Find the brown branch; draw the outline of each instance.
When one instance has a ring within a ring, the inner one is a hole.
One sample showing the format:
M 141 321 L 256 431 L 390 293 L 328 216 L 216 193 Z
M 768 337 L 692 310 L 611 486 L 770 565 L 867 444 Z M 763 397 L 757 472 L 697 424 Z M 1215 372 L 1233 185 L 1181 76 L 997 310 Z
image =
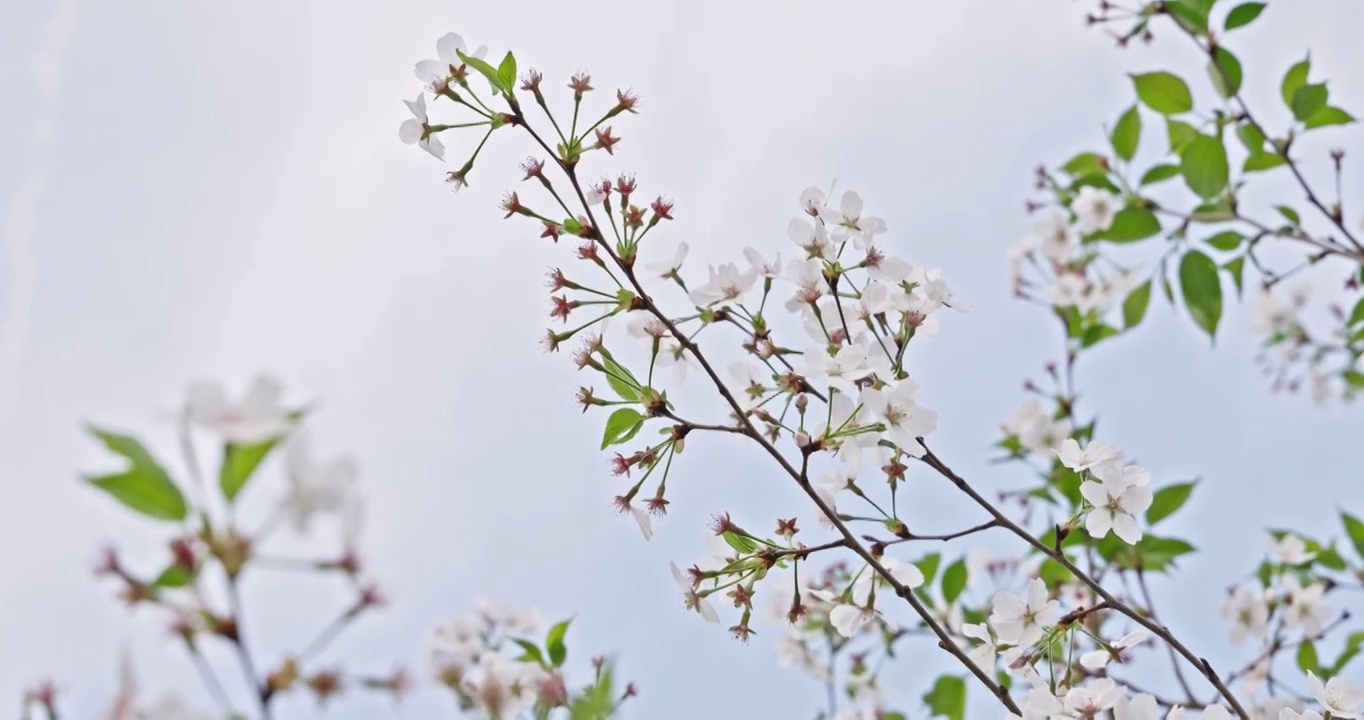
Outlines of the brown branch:
M 572 164 L 559 161 L 587 215 L 594 238 L 620 268 L 646 310 L 657 318 L 686 352 L 691 352 L 722 397 L 738 417 L 745 433 L 779 464 L 785 473 L 792 478 L 828 519 L 854 552 L 860 557 L 902 597 L 939 638 L 939 646 L 955 657 L 1013 713 L 1021 715 L 1021 711 L 1006 689 L 976 665 L 908 587 L 895 578 L 869 550 L 860 544 L 850 529 L 824 501 L 803 472 L 796 469 L 786 457 L 758 431 L 713 367 L 694 342 L 654 303 L 634 273 L 632 265 L 623 262 L 601 233 Z M 516 109 L 517 121 L 552 158 L 557 156 L 526 121 L 523 114 Z
M 1217 689 L 1243 720 L 1249 720 L 1249 715 L 1207 660 L 1196 655 L 1164 626 L 1146 617 L 1117 598 L 1070 560 L 1063 552 L 1048 546 L 1035 536 L 1006 516 L 925 446 L 926 452 L 921 460 L 949 480 L 998 521 L 1000 525 L 1064 567 L 1112 608 L 1125 615 L 1164 641 L 1188 661 Z

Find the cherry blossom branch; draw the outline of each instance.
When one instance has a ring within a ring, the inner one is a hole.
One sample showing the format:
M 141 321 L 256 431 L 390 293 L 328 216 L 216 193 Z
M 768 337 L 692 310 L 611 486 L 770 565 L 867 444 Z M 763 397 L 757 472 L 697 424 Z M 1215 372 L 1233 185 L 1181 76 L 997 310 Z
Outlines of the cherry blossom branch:
M 1002 527 L 997 519 L 992 519 L 963 530 L 945 534 L 931 535 L 923 535 L 915 534 L 907 530 L 895 540 L 887 541 L 881 541 L 869 535 L 862 535 L 863 538 L 882 546 L 887 546 L 914 541 L 948 541 L 978 533 L 991 528 Z
M 1292 145 L 1291 132 L 1282 145 L 1270 141 L 1270 145 L 1284 162 L 1305 194 L 1308 202 L 1318 209 L 1344 236 L 1353 247 L 1353 251 L 1337 243 L 1332 244 L 1337 252 L 1358 262 L 1364 262 L 1364 246 L 1357 240 L 1344 221 L 1343 215 L 1338 208 L 1334 211 L 1327 208 L 1310 185 L 1289 153 Z M 1210 67 L 1216 71 L 1225 88 L 1238 88 L 1228 99 L 1235 102 L 1243 118 L 1264 137 L 1269 137 L 1262 126 L 1253 116 L 1238 87 L 1239 83 L 1231 81 L 1223 64 L 1217 59 L 1217 45 L 1213 41 L 1204 42 L 1196 35 L 1185 30 L 1185 34 L 1197 45 L 1210 61 Z M 1184 25 L 1174 23 L 1183 31 Z
M 1207 660 L 1196 655 L 1164 626 L 1154 621 L 1121 601 L 1075 564 L 1059 548 L 1060 533 L 1056 548 L 1049 547 L 1034 535 L 1007 517 L 963 478 L 944 463 L 925 445 L 926 452 L 920 460 L 949 480 L 1000 523 L 1005 528 L 1062 566 L 1087 586 L 1113 609 L 1128 617 L 1164 641 L 1182 656 L 1206 678 L 1222 695 L 1242 720 L 1249 720 L 1250 716 Z
M 803 452 L 802 470 L 797 470 L 785 456 L 755 428 L 747 414 L 694 341 L 660 310 L 645 290 L 633 270 L 633 264 L 624 262 L 605 239 L 572 164 L 561 160 L 528 123 L 518 104 L 512 102 L 514 124 L 524 128 L 531 136 L 557 163 L 567 177 L 589 221 L 590 237 L 602 247 L 622 271 L 643 307 L 660 321 L 685 352 L 690 352 L 742 425 L 743 433 L 755 442 L 780 465 L 784 472 L 793 479 L 831 523 L 851 549 L 860 557 L 906 601 L 939 639 L 939 646 L 954 656 L 1011 712 L 1021 715 L 1021 710 L 1009 695 L 1008 691 L 976 665 L 908 587 L 902 583 L 863 545 L 814 488 L 804 470 L 810 453 L 808 446 Z
M 191 636 L 184 637 L 187 651 L 202 681 L 221 710 L 228 716 L 234 716 L 236 713 L 232 706 L 231 701 L 214 669 L 201 652 Z

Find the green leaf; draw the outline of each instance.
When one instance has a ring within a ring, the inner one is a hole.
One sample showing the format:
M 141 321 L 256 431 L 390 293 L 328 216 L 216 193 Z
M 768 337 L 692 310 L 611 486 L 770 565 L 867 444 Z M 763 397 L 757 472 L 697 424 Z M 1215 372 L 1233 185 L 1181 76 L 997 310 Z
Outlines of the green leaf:
M 943 676 L 938 678 L 931 690 L 922 697 L 930 712 L 930 717 L 944 717 L 950 720 L 961 720 L 965 717 L 966 687 L 964 678 L 953 676 Z
M 130 461 L 130 467 L 121 473 L 84 478 L 89 482 L 108 493 L 128 507 L 152 518 L 171 521 L 180 521 L 188 516 L 188 508 L 184 496 L 166 472 L 135 438 L 88 426 L 88 431 L 104 443 L 107 448 Z
M 1156 112 L 1167 115 L 1182 113 L 1192 110 L 1193 104 L 1191 93 L 1186 83 L 1179 77 L 1169 72 L 1159 71 L 1148 73 L 1131 75 L 1138 96 L 1142 102 Z
M 1205 203 L 1197 207 L 1191 212 L 1190 217 L 1193 221 L 1201 223 L 1219 223 L 1234 220 L 1236 216 L 1225 198 L 1219 198 L 1211 202 Z
M 1162 229 L 1159 221 L 1152 211 L 1139 207 L 1126 207 L 1115 214 L 1113 222 L 1109 229 L 1095 234 L 1092 238 L 1122 243 L 1138 241 L 1158 234 Z
M 566 658 L 567 652 L 564 639 L 567 630 L 571 622 L 571 618 L 556 624 L 550 628 L 545 641 L 545 646 L 551 662 L 554 667 L 562 666 Z
M 1162 538 L 1147 534 L 1138 543 L 1135 548 L 1137 554 L 1140 558 L 1142 567 L 1149 571 L 1156 572 L 1161 572 L 1172 567 L 1176 559 L 1181 556 L 1195 551 L 1195 547 L 1184 541 L 1171 538 Z M 1127 565 L 1131 562 L 1119 562 L 1123 565 Z
M 1364 647 L 1364 632 L 1355 632 L 1348 636 L 1341 654 L 1335 662 L 1332 668 L 1331 675 L 1338 674 L 1353 658 L 1357 656 Z
M 924 577 L 924 586 L 931 585 L 937 573 L 941 558 L 940 553 L 930 553 L 919 560 L 916 564 Z
M 223 458 L 219 474 L 219 487 L 229 503 L 233 501 L 271 450 L 278 444 L 279 439 L 248 445 L 242 445 L 231 443 L 225 445 Z
M 168 567 L 153 580 L 152 585 L 159 588 L 176 588 L 183 587 L 189 584 L 193 576 L 190 570 L 184 566 L 179 564 L 174 564 Z
M 1240 299 L 1243 291 L 1243 285 L 1244 257 L 1237 257 L 1232 260 L 1227 262 L 1223 267 L 1229 274 L 1232 278 L 1236 287 L 1238 300 Z
M 1230 230 L 1226 230 L 1215 235 L 1205 240 L 1206 243 L 1219 250 L 1226 251 L 1231 251 L 1236 250 L 1245 239 L 1243 235 L 1238 232 Z
M 1143 176 L 1140 181 L 1140 185 L 1145 186 L 1157 183 L 1180 175 L 1180 170 L 1177 165 L 1169 164 L 1161 164 L 1150 168 Z
M 1364 559 L 1364 523 L 1354 516 L 1346 512 L 1342 511 L 1341 518 L 1346 532 L 1358 555 Z
M 516 638 L 511 638 L 512 641 L 523 649 L 523 654 L 517 658 L 517 662 L 533 662 L 543 666 L 545 662 L 540 648 L 533 643 L 527 640 Z
M 1346 327 L 1352 327 L 1357 324 L 1364 323 L 1364 296 L 1355 305 L 1346 323 Z
M 1284 159 L 1278 154 L 1267 152 L 1252 153 L 1244 162 L 1242 168 L 1243 172 L 1254 172 L 1267 170 L 1284 165 Z
M 1208 333 L 1210 337 L 1214 337 L 1219 323 L 1222 310 L 1222 299 L 1220 281 L 1216 264 L 1207 256 L 1197 251 L 1190 251 L 1185 254 L 1181 260 L 1179 268 L 1179 279 L 1184 301 L 1196 323 Z
M 958 559 L 943 572 L 941 587 L 944 599 L 949 604 L 955 601 L 962 593 L 967 583 L 968 571 L 964 559 Z
M 1228 31 L 1248 25 L 1256 19 L 1266 7 L 1266 3 L 1260 2 L 1248 2 L 1233 8 L 1227 16 L 1223 28 Z
M 1286 73 L 1281 84 L 1281 95 L 1286 106 L 1292 108 L 1295 95 L 1298 89 L 1306 84 L 1311 65 L 1310 56 L 1292 66 Z
M 1275 208 L 1282 216 L 1295 226 L 1301 225 L 1301 218 L 1298 212 L 1292 207 L 1284 205 L 1280 205 Z
M 497 70 L 489 64 L 481 59 L 469 56 L 462 51 L 457 51 L 458 57 L 467 65 L 473 68 L 485 77 L 490 83 L 494 90 L 510 93 L 510 88 L 502 83 Z
M 1148 525 L 1153 525 L 1175 513 L 1188 501 L 1197 481 L 1167 486 L 1155 493 L 1151 504 L 1146 513 L 1146 518 Z
M 1111 134 L 1111 142 L 1116 155 L 1125 161 L 1130 161 L 1134 156 L 1139 144 L 1142 125 L 1140 114 L 1137 106 L 1133 105 L 1119 118 Z
M 1181 153 L 1181 171 L 1189 188 L 1206 200 L 1220 195 L 1227 186 L 1230 171 L 1225 147 L 1220 139 L 1205 135 L 1199 135 L 1188 144 Z
M 1236 132 L 1239 139 L 1250 154 L 1263 153 L 1266 139 L 1262 132 L 1254 125 L 1249 122 L 1244 122 L 1237 126 Z
M 517 75 L 517 64 L 512 52 L 508 51 L 498 68 L 497 73 L 498 79 L 501 87 L 509 93 L 514 88 Z
M 1149 305 L 1151 290 L 1151 281 L 1148 280 L 1128 294 L 1123 304 L 1123 315 L 1125 328 L 1130 329 L 1139 325 L 1143 318 Z
M 1295 90 L 1290 107 L 1296 119 L 1304 122 L 1328 107 L 1329 97 L 1329 91 L 1324 83 L 1305 84 Z
M 624 443 L 637 434 L 643 423 L 644 417 L 641 413 L 631 408 L 619 408 L 610 415 L 606 425 L 601 448 L 604 449 L 612 445 Z
M 1089 175 L 1107 175 L 1106 161 L 1101 154 L 1090 152 L 1078 154 L 1062 166 L 1062 170 L 1074 177 Z
M 1318 656 L 1314 644 L 1308 640 L 1304 640 L 1297 650 L 1296 657 L 1296 661 L 1299 668 L 1305 673 L 1311 673 L 1315 674 L 1320 672 Z
M 628 370 L 621 366 L 611 356 L 602 356 L 603 364 L 608 383 L 621 399 L 636 402 L 640 401 L 642 397 L 642 385 Z
M 1210 77 L 1215 88 L 1223 98 L 1233 97 L 1238 93 L 1242 83 L 1242 65 L 1235 55 L 1219 45 L 1214 52 L 1214 59 L 1210 61 L 1208 69 Z
M 1169 119 L 1167 123 L 1167 132 L 1171 153 L 1176 154 L 1182 153 L 1186 146 L 1200 135 L 1197 129 L 1192 125 L 1179 120 Z
M 1163 6 L 1176 20 L 1183 27 L 1188 31 L 1194 33 L 1205 33 L 1209 30 L 1207 9 L 1187 0 L 1165 0 Z
M 746 555 L 754 553 L 758 548 L 757 544 L 749 538 L 732 531 L 727 531 L 722 534 L 722 538 L 734 549 L 740 553 Z
M 1341 125 L 1353 123 L 1355 119 L 1351 114 L 1344 110 L 1336 107 L 1326 107 L 1309 117 L 1305 122 L 1305 126 L 1309 129 L 1334 125 Z
M 1081 344 L 1082 348 L 1088 348 L 1093 346 L 1106 339 L 1119 335 L 1120 331 L 1118 329 L 1102 323 L 1098 323 L 1089 327 L 1083 334 Z

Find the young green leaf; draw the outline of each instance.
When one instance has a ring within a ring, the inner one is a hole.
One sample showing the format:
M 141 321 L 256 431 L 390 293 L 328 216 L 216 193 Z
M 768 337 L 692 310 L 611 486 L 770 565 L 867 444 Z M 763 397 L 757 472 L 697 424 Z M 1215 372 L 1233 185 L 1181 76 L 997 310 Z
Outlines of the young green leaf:
M 961 594 L 967 584 L 968 572 L 964 559 L 958 559 L 943 572 L 941 583 L 941 588 L 944 600 L 949 604 L 955 601 Z
M 463 51 L 457 51 L 458 57 L 467 65 L 473 68 L 481 74 L 487 79 L 494 90 L 510 93 L 509 87 L 503 85 L 499 76 L 498 71 L 489 64 L 481 59 L 466 55 Z
M 1175 513 L 1188 501 L 1197 481 L 1170 485 L 1161 489 L 1154 494 L 1152 502 L 1146 513 L 1146 518 L 1148 525 L 1153 525 Z
M 1181 154 L 1181 171 L 1189 188 L 1206 200 L 1220 195 L 1226 187 L 1229 180 L 1229 166 L 1225 147 L 1220 139 L 1211 136 L 1199 135 L 1186 146 Z
M 1296 119 L 1305 122 L 1328 107 L 1329 97 L 1329 92 L 1325 83 L 1305 84 L 1295 90 L 1290 107 Z
M 1243 164 L 1242 170 L 1245 172 L 1254 172 L 1267 170 L 1284 165 L 1284 159 L 1278 154 L 1267 152 L 1258 152 L 1250 155 Z
M 1341 515 L 1341 519 L 1347 534 L 1359 557 L 1364 558 L 1364 523 L 1354 516 L 1342 510 Z
M 1207 33 L 1209 29 L 1208 22 L 1208 10 L 1196 2 L 1189 0 L 1165 0 L 1162 4 L 1181 26 L 1191 33 Z
M 108 493 L 129 508 L 155 519 L 174 521 L 180 521 L 188 516 L 188 508 L 184 496 L 166 472 L 140 443 L 134 438 L 89 426 L 88 431 L 104 443 L 107 448 L 130 461 L 130 466 L 125 472 L 103 476 L 85 477 L 87 481 Z
M 1364 323 L 1364 298 L 1361 298 L 1355 305 L 1352 310 L 1346 323 L 1346 326 L 1352 328 L 1358 324 Z
M 1248 152 L 1253 155 L 1264 152 L 1264 148 L 1266 140 L 1264 135 L 1257 126 L 1248 122 L 1244 122 L 1237 126 L 1236 132 L 1238 137 Z
M 1295 657 L 1298 667 L 1305 673 L 1311 673 L 1315 674 L 1320 672 L 1318 656 L 1314 644 L 1309 640 L 1304 640 L 1299 647 Z
M 1267 5 L 1263 2 L 1248 2 L 1233 8 L 1227 16 L 1223 28 L 1228 31 L 1248 25 L 1258 17 Z
M 1232 278 L 1236 287 L 1238 300 L 1240 299 L 1243 291 L 1244 256 L 1240 257 L 1236 257 L 1222 266 L 1229 274 Z
M 1171 153 L 1179 154 L 1195 139 L 1200 136 L 1198 130 L 1190 124 L 1179 120 L 1169 119 L 1167 123 L 1167 131 Z
M 1287 219 L 1292 225 L 1297 226 L 1301 225 L 1301 218 L 1299 213 L 1292 207 L 1284 205 L 1280 205 L 1275 208 L 1285 219 Z
M 511 638 L 513 642 L 522 648 L 523 654 L 517 658 L 517 662 L 533 662 L 544 667 L 545 663 L 541 649 L 533 643 L 523 639 L 515 638 Z
M 1148 73 L 1131 75 L 1139 99 L 1154 111 L 1167 115 L 1182 113 L 1192 110 L 1193 104 L 1191 93 L 1186 83 L 1179 77 L 1169 72 L 1160 71 Z
M 1134 156 L 1139 144 L 1142 125 L 1140 114 L 1137 106 L 1133 105 L 1119 118 L 1111 134 L 1111 142 L 1116 155 L 1125 161 L 1130 161 Z
M 510 95 L 512 89 L 514 88 L 517 75 L 517 64 L 512 52 L 508 51 L 500 65 L 497 71 L 498 80 L 501 87 Z
M 1197 324 L 1208 333 L 1210 337 L 1214 337 L 1219 323 L 1222 310 L 1222 297 L 1217 265 L 1209 257 L 1198 251 L 1189 251 L 1182 257 L 1179 268 L 1179 279 L 1184 301 L 1191 315 Z
M 162 588 L 176 588 L 183 587 L 189 584 L 193 577 L 191 571 L 183 565 L 178 564 L 174 564 L 164 569 L 151 584 L 153 587 Z
M 1140 324 L 1145 314 L 1149 304 L 1151 292 L 1151 282 L 1149 280 L 1129 293 L 1123 304 L 1124 327 L 1130 329 Z
M 930 553 L 919 560 L 916 564 L 924 577 L 924 586 L 931 585 L 936 575 L 941 559 L 940 553 Z
M 621 399 L 637 402 L 642 398 L 642 386 L 639 382 L 627 369 L 620 365 L 611 356 L 603 356 L 602 361 L 608 383 Z
M 1215 88 L 1223 98 L 1233 97 L 1238 93 L 1242 83 L 1242 66 L 1237 57 L 1224 47 L 1218 46 L 1214 52 L 1214 58 L 1210 62 L 1208 70 L 1210 77 Z
M 961 720 L 965 717 L 966 687 L 964 678 L 953 676 L 943 676 L 938 678 L 930 691 L 922 697 L 930 712 L 930 717 L 943 717 L 952 720 Z
M 1297 90 L 1306 84 L 1311 65 L 1310 56 L 1292 66 L 1286 73 L 1281 84 L 1281 95 L 1286 106 L 1291 108 Z
M 1162 228 L 1160 222 L 1150 210 L 1138 207 L 1127 207 L 1115 214 L 1112 224 L 1108 230 L 1095 234 L 1092 238 L 1122 243 L 1138 241 L 1158 234 Z
M 1335 107 L 1325 107 L 1304 121 L 1306 128 L 1311 129 L 1328 126 L 1349 124 L 1355 122 L 1355 118 L 1345 110 Z
M 546 638 L 545 645 L 550 661 L 554 667 L 562 666 L 566 658 L 567 653 L 564 638 L 572 619 L 570 619 L 556 624 L 550 628 Z
M 230 503 L 235 499 L 261 463 L 274 447 L 278 444 L 279 440 L 271 440 L 260 443 L 243 445 L 232 443 L 225 444 L 223 458 L 219 474 L 219 485 L 225 499 Z
M 601 448 L 604 449 L 612 445 L 624 443 L 635 436 L 643 425 L 644 417 L 641 413 L 631 408 L 619 408 L 609 416 L 605 429 Z
M 1231 230 L 1227 230 L 1216 234 L 1204 241 L 1218 250 L 1227 251 L 1231 251 L 1236 250 L 1245 239 L 1243 235 L 1238 232 Z
M 1103 156 L 1097 153 L 1085 152 L 1077 155 L 1065 163 L 1062 168 L 1065 172 L 1073 177 L 1078 177 L 1088 175 L 1107 175 L 1107 169 Z
M 1180 175 L 1180 170 L 1177 165 L 1169 164 L 1161 164 L 1151 168 L 1144 174 L 1140 180 L 1140 185 L 1146 186 L 1167 180 L 1176 177 Z

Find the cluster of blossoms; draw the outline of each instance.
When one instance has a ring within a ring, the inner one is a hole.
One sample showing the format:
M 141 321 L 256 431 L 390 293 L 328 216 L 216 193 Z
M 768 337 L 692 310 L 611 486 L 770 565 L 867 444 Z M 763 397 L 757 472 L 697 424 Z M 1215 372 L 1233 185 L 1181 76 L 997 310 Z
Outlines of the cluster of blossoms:
M 445 143 L 436 137 L 456 128 L 486 126 L 486 133 L 466 163 L 446 178 L 457 189 L 463 186 L 487 138 L 502 127 L 522 129 L 548 156 L 523 163 L 524 181 L 545 190 L 543 202 L 508 193 L 501 204 L 507 216 L 526 216 L 554 243 L 572 237 L 579 268 L 550 270 L 551 318 L 561 327 L 545 332 L 544 347 L 553 352 L 576 338 L 575 364 L 604 378 L 610 393 L 585 385 L 576 397 L 583 408 L 608 408 L 601 449 L 638 442 L 637 449 L 614 453 L 611 472 L 629 481 L 614 507 L 632 516 L 647 540 L 669 505 L 666 485 L 692 434 L 737 434 L 755 443 L 809 496 L 819 526 L 835 539 L 817 544 L 798 541 L 797 517 L 778 518 L 774 533 L 752 533 L 726 514 L 716 516 L 709 555 L 687 569 L 671 568 L 688 608 L 715 623 L 730 604 L 739 618 L 729 629 L 740 640 L 752 636 L 753 601 L 764 582 L 788 570 L 792 581 L 783 658 L 828 681 L 836 675 L 833 658 L 821 665 L 810 641 L 821 638 L 831 650 L 868 639 L 888 656 L 895 639 L 921 632 L 933 636 L 1018 717 L 1091 717 L 1107 711 L 1120 718 L 1179 717 L 1187 706 L 1209 717 L 1273 713 L 1271 701 L 1245 710 L 1217 673 L 1159 623 L 1143 575 L 1170 571 L 1192 545 L 1150 532 L 1189 498 L 1194 482 L 1155 487 L 1148 472 L 1077 419 L 1073 368 L 1080 352 L 1141 323 L 1155 283 L 1173 300 L 1165 256 L 1151 277 L 1109 258 L 1100 243 L 1131 243 L 1158 234 L 1169 211 L 1139 193 L 1117 165 L 1098 153 L 1084 153 L 1065 165 L 1066 180 L 1040 170 L 1039 187 L 1053 192 L 1057 207 L 1015 250 L 1018 293 L 1051 309 L 1066 325 L 1066 368 L 1047 367 L 1057 391 L 1040 391 L 1006 425 L 1000 447 L 1038 472 L 1042 484 L 1013 494 L 1027 509 L 1046 508 L 1048 531 L 1036 535 L 1002 513 L 930 450 L 924 439 L 937 430 L 938 414 L 920 404 L 920 387 L 905 364 L 908 345 L 936 333 L 939 309 L 964 310 L 939 274 L 886 253 L 885 220 L 866 213 L 859 193 L 804 190 L 786 232 L 794 247 L 778 255 L 746 247 L 743 261 L 712 265 L 690 282 L 683 270 L 691 250 L 684 242 L 656 253 L 643 242 L 675 209 L 661 196 L 644 207 L 633 175 L 584 181 L 583 159 L 597 149 L 610 155 L 620 139 L 605 122 L 637 107 L 637 97 L 626 91 L 586 129 L 580 129 L 584 98 L 595 89 L 585 72 L 571 77 L 573 122 L 558 121 L 541 91 L 542 75 L 532 70 L 519 77 L 511 52 L 495 67 L 451 34 L 438 43 L 438 59 L 417 67 L 427 91 L 475 117 L 470 123 L 434 123 L 421 95 L 399 135 L 443 159 Z M 1000 527 L 1029 544 L 1029 556 L 988 565 L 983 575 L 1002 583 L 1005 568 L 1028 575 L 1022 596 L 1003 586 L 984 604 L 963 594 L 976 572 L 962 556 L 941 571 L 937 553 L 911 558 L 901 544 L 962 537 Z M 916 534 L 901 518 L 898 501 L 908 468 L 919 463 L 947 479 L 992 517 L 980 525 L 943 535 Z M 1153 636 L 1210 682 L 1219 694 L 1202 702 L 1186 686 L 1187 702 L 1134 691 L 1110 673 Z M 1178 245 L 1181 300 L 1204 331 L 1215 333 L 1221 314 L 1220 272 L 1240 283 L 1249 250 L 1220 264 L 1202 251 Z M 887 717 L 875 672 L 866 670 L 865 652 L 851 649 L 843 717 Z M 1315 584 L 1293 574 L 1280 579 L 1278 602 L 1309 630 L 1323 623 Z M 1133 76 L 1142 102 L 1166 116 L 1188 111 L 1169 77 Z M 1149 173 L 1142 185 L 1183 174 L 1205 200 L 1229 191 L 1229 180 L 1189 162 Z M 719 396 L 727 419 L 699 422 L 681 385 L 700 374 Z M 1233 198 L 1219 198 L 1184 216 L 1177 240 L 1193 222 L 1240 220 Z M 1140 113 L 1133 107 L 1114 131 L 1115 154 L 1130 162 L 1140 135 Z M 1349 712 L 1351 685 L 1334 676 L 1321 686 L 1325 708 L 1338 717 Z M 961 678 L 943 678 L 923 700 L 937 714 L 960 714 L 947 707 Z M 1171 138 L 1207 149 L 1216 139 L 1190 124 L 1171 121 Z M 814 554 L 850 550 L 858 559 L 829 565 L 821 575 L 808 569 Z M 533 129 L 520 100 L 530 98 L 547 115 L 554 134 Z M 1020 705 L 998 679 L 999 663 L 1029 686 Z M 1281 235 L 1323 244 L 1339 257 L 1356 257 L 1355 249 L 1292 230 Z M 1229 253 L 1259 241 L 1222 234 L 1206 244 Z M 468 79 L 485 77 L 492 100 L 485 102 Z M 1242 136 L 1252 154 L 1269 154 L 1263 133 L 1257 145 Z M 1125 591 L 1115 595 L 1101 581 L 1120 579 Z M 894 616 L 907 606 L 917 615 L 907 624 Z M 623 339 L 607 329 L 623 315 Z M 1291 703 L 1282 713 L 1314 713 Z
M 567 653 L 564 637 L 570 622 L 564 621 L 549 628 L 539 612 L 480 602 L 474 619 L 460 618 L 434 629 L 429 656 L 438 682 L 455 694 L 462 711 L 491 719 L 524 717 L 546 718 L 557 709 L 568 709 L 574 718 L 604 718 L 614 714 L 623 702 L 637 693 L 633 684 L 615 690 L 610 661 L 601 657 L 592 659 L 593 681 L 580 690 L 570 687 L 563 674 Z M 542 644 L 530 640 L 546 633 Z
M 120 598 L 131 607 L 152 606 L 161 611 L 223 714 L 238 714 L 238 702 L 224 691 L 223 672 L 204 653 L 215 642 L 237 656 L 254 704 L 268 717 L 271 702 L 293 691 L 309 691 L 323 704 L 350 688 L 365 688 L 400 695 L 409 685 L 403 670 L 380 675 L 345 672 L 319 658 L 341 630 L 385 601 L 376 586 L 364 579 L 357 550 L 364 506 L 357 487 L 357 467 L 349 457 L 320 462 L 313 453 L 306 409 L 286 405 L 280 381 L 262 373 L 240 398 L 231 398 L 220 383 L 200 382 L 190 386 L 185 403 L 173 415 L 180 431 L 180 447 L 187 481 L 178 481 L 136 438 L 91 426 L 91 434 L 127 463 L 126 469 L 85 479 L 131 510 L 152 520 L 176 524 L 164 564 L 147 573 L 133 566 L 113 547 L 105 548 L 95 572 L 118 582 Z M 339 575 L 346 579 L 352 597 L 310 643 L 270 665 L 261 664 L 243 630 L 247 609 L 241 600 L 241 585 L 257 575 L 270 572 Z M 152 706 L 142 705 L 130 661 L 126 661 L 111 717 L 122 719 L 196 717 L 177 696 L 168 695 Z M 285 483 L 263 517 L 252 518 L 241 512 L 239 500 L 258 475 L 257 471 L 278 448 L 285 455 Z M 329 515 L 337 531 L 335 549 L 320 558 L 291 557 L 278 532 L 285 527 L 299 537 L 313 534 L 318 519 Z M 207 434 L 222 462 L 212 476 L 202 472 L 195 431 Z M 50 696 L 36 704 L 52 709 Z

